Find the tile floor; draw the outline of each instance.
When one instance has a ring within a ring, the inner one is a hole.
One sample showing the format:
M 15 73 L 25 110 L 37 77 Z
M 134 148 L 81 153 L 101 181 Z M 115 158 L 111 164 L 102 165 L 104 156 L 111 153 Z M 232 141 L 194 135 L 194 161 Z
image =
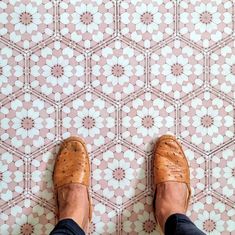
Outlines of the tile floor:
M 208 234 L 215 235 L 235 234 L 235 168 L 234 145 L 235 62 L 234 5 L 233 0 L 206 0 L 202 1 L 188 0 L 176 1 L 164 0 L 146 1 L 130 0 L 123 1 L 81 0 L 52 1 L 46 0 L 0 0 L 0 121 L 1 125 L 0 136 L 0 222 L 0 234 L 11 235 L 48 234 L 55 224 L 54 202 L 51 176 L 55 157 L 61 140 L 71 135 L 83 136 L 87 143 L 92 164 L 92 183 L 91 192 L 94 203 L 94 217 L 90 228 L 91 234 L 158 234 L 151 206 L 153 192 L 152 183 L 152 148 L 155 141 L 160 135 L 167 133 L 175 134 L 182 142 L 190 163 L 193 194 L 188 214 L 196 224 Z

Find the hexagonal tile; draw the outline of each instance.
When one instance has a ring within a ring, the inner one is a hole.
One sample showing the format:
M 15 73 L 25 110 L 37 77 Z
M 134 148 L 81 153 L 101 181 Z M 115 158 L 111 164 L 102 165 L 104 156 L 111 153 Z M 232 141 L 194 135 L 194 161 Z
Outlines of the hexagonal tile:
M 25 153 L 30 154 L 38 148 L 42 147 L 54 140 L 56 133 L 55 127 L 55 123 L 56 111 L 54 107 L 45 101 L 40 98 L 36 96 L 26 92 L 0 108 L 0 125 L 1 123 L 0 139 L 5 143 Z
M 187 214 L 190 217 L 197 227 L 207 234 L 219 235 L 221 234 L 226 235 L 230 235 L 234 233 L 235 231 L 235 210 L 228 205 L 224 202 L 219 200 L 211 195 L 208 195 L 193 204 L 189 207 Z
M 115 138 L 116 128 L 116 121 L 115 123 L 116 113 L 115 106 L 107 102 L 104 98 L 90 92 L 87 92 L 72 100 L 68 103 L 62 108 L 62 134 L 63 138 L 67 138 L 71 135 L 78 135 L 84 138 L 87 144 L 88 151 L 92 151 L 96 149 L 109 142 Z
M 210 84 L 222 92 L 235 99 L 235 91 L 234 93 L 235 87 L 235 41 L 232 41 L 225 46 L 214 51 L 210 56 Z
M 187 94 L 193 91 L 202 86 L 203 82 L 203 72 L 204 58 L 203 54 L 198 51 L 185 43 L 179 40 L 174 40 L 153 53 L 151 55 L 150 66 L 150 82 L 151 86 L 156 88 L 166 94 L 175 99 L 179 99 L 183 97 Z
M 153 1 L 149 0 L 145 1 L 140 1 L 133 0 L 129 1 L 121 1 L 120 8 L 121 34 L 137 43 L 146 48 L 149 48 L 164 40 L 170 36 L 174 33 L 174 3 L 168 0 L 164 1 L 163 0 Z
M 49 37 L 53 35 L 53 28 L 54 30 L 53 21 L 53 16 L 54 12 L 53 5 L 52 1 L 44 0 L 27 0 L 23 2 L 20 0 L 13 1 L 7 1 L 1 2 L 0 13 L 1 22 L 0 23 L 0 36 L 5 38 L 10 41 L 25 49 L 29 49 L 30 47 L 34 46 Z
M 66 0 L 59 3 L 60 25 L 60 31 L 63 36 L 74 41 L 84 48 L 89 49 L 99 43 L 111 37 L 114 33 L 114 17 L 115 9 L 113 1 L 104 0 L 106 1 L 98 0 L 86 0 L 70 1 Z
M 53 180 L 52 178 L 56 156 L 59 150 L 59 146 L 57 145 L 49 148 L 39 154 L 33 159 L 31 160 L 30 165 L 30 188 L 32 192 L 32 193 L 48 202 L 54 206 L 55 206 L 55 202 L 53 186 Z
M 1 225 L 1 229 L 0 230 L 1 234 L 7 234 L 5 235 L 16 234 L 49 234 L 53 228 L 55 223 L 55 215 L 50 211 L 34 201 L 29 199 L 25 199 L 16 205 L 13 205 L 9 208 L 1 213 L 0 221 Z
M 20 194 L 24 191 L 24 164 L 23 160 L 19 158 L 19 156 L 8 151 L 1 147 L 0 148 L 0 178 L 1 182 L 0 187 L 0 206 L 1 206 L 6 202 L 10 201 L 11 200 L 15 197 Z
M 212 156 L 211 161 L 211 165 L 212 185 L 211 183 L 212 188 L 218 192 L 231 200 L 235 201 L 235 157 L 234 159 L 235 153 L 235 145 L 230 145 L 232 146 L 227 146 L 227 148 L 218 152 Z
M 69 47 L 63 43 L 59 41 L 55 41 L 31 55 L 30 66 L 31 66 L 30 83 L 31 87 L 47 96 L 56 101 L 59 101 L 82 89 L 85 84 L 85 56 L 74 49 Z
M 224 0 L 226 1 L 218 0 L 204 0 L 203 2 L 199 1 L 184 0 L 179 2 L 179 33 L 186 38 L 191 40 L 195 43 L 205 48 L 207 48 L 220 41 L 228 36 L 232 34 L 233 28 L 233 5 L 232 1 Z
M 144 86 L 145 82 L 145 58 L 143 54 L 119 40 L 117 40 L 92 55 L 91 60 L 91 74 L 92 86 L 98 90 L 111 97 L 117 100 L 119 100 L 137 91 Z
M 180 107 L 180 132 L 181 137 L 188 141 L 188 142 L 205 151 L 209 152 L 218 147 L 229 140 L 234 136 L 234 127 L 233 123 L 234 107 L 224 99 L 218 97 L 209 91 L 205 91 L 200 94 L 186 102 Z
M 138 195 L 146 189 L 147 185 L 147 176 L 146 172 L 147 168 L 146 164 L 145 157 L 121 144 L 116 144 L 108 149 L 108 150 L 97 155 L 92 161 L 92 188 L 94 192 L 108 199 L 119 206 L 134 197 Z
M 114 234 L 117 230 L 117 214 L 115 210 L 111 209 L 108 205 L 101 202 L 94 198 L 93 199 L 93 215 L 92 220 L 90 224 L 89 230 L 89 234 L 96 235 L 105 234 L 109 235 Z
M 21 54 L 9 47 L 0 42 L 0 95 L 0 99 L 2 99 L 22 88 L 24 84 L 24 58 Z
M 155 235 L 160 234 L 160 231 L 159 231 L 154 217 L 152 200 L 153 201 L 152 197 L 148 196 L 147 196 L 143 198 L 134 203 L 130 206 L 123 210 L 122 217 L 122 234 L 128 234 L 132 235 L 137 234 L 146 234 Z
M 151 151 L 156 138 L 163 134 L 168 133 L 174 133 L 175 129 L 175 107 L 167 101 L 166 101 L 161 98 L 150 92 L 146 92 L 138 97 L 133 99 L 122 106 L 121 111 L 122 111 L 121 115 L 121 135 L 123 139 L 134 145 L 144 151 L 150 152 Z

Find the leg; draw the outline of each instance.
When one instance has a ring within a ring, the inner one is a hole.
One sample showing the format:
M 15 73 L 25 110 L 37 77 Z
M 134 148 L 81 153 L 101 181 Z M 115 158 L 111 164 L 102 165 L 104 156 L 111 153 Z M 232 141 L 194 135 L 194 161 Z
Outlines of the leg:
M 89 157 L 86 148 L 85 143 L 80 138 L 76 137 L 70 137 L 63 142 L 57 157 L 54 169 L 53 176 L 54 186 L 57 202 L 58 216 L 59 222 L 51 233 L 51 235 L 60 235 L 64 234 L 73 235 L 84 235 L 88 230 L 91 219 L 92 214 L 91 201 L 88 188 L 89 187 L 90 169 Z
M 167 218 L 165 225 L 165 235 L 207 235 L 204 233 L 196 227 L 196 226 L 186 215 L 182 214 L 179 214 L 175 213 L 177 214 L 173 214 Z
M 165 135 L 160 138 L 156 144 L 155 148 L 154 159 L 154 181 L 156 188 L 154 200 L 154 204 L 155 216 L 158 223 L 162 231 L 167 235 L 204 235 L 190 220 L 185 214 L 187 210 L 191 192 L 190 186 L 189 169 L 188 163 L 183 151 L 182 147 L 175 137 L 169 135 Z
M 50 234 L 51 235 L 85 235 L 85 233 L 82 229 L 74 220 L 70 219 L 64 219 L 59 221 L 53 230 Z

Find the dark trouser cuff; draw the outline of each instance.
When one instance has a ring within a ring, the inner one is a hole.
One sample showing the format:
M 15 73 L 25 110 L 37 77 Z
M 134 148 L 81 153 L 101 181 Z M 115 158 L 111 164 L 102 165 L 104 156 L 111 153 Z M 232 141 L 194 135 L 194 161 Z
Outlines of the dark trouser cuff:
M 64 219 L 59 221 L 53 230 L 50 234 L 51 235 L 85 235 L 85 232 L 83 230 L 74 220 L 70 219 Z
M 207 235 L 204 233 L 196 227 L 196 226 L 186 215 L 177 213 L 169 216 L 165 224 L 165 235 Z

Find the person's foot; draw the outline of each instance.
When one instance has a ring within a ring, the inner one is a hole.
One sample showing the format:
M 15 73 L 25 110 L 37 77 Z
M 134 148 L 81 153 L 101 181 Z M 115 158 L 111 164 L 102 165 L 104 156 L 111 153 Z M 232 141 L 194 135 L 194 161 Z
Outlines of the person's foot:
M 185 214 L 187 209 L 191 192 L 190 187 L 190 176 L 188 163 L 181 146 L 178 142 L 174 136 L 168 135 L 163 135 L 157 142 L 155 146 L 154 159 L 154 184 L 156 187 L 156 189 L 154 201 L 155 217 L 159 224 L 162 230 L 164 231 L 165 222 L 170 215 L 177 213 Z
M 58 216 L 60 220 L 68 218 L 72 219 L 86 232 L 87 232 L 91 218 L 92 213 L 91 202 L 88 189 L 90 181 L 90 168 L 89 157 L 85 145 L 84 141 L 78 137 L 70 137 L 63 142 L 57 157 L 54 169 L 53 178 L 54 184 L 54 188 L 56 195 L 58 210 Z
M 86 186 L 79 184 L 69 184 L 59 188 L 58 191 L 59 220 L 62 220 L 68 218 L 72 219 L 86 232 L 87 232 L 89 225 L 89 205 L 88 194 Z
M 166 221 L 169 216 L 176 213 L 185 214 L 187 209 L 187 205 L 188 191 L 187 185 L 185 183 L 169 182 L 164 182 L 166 183 L 161 183 L 157 185 L 157 188 L 155 204 L 155 215 L 158 220 L 160 226 L 164 231 L 165 223 Z

